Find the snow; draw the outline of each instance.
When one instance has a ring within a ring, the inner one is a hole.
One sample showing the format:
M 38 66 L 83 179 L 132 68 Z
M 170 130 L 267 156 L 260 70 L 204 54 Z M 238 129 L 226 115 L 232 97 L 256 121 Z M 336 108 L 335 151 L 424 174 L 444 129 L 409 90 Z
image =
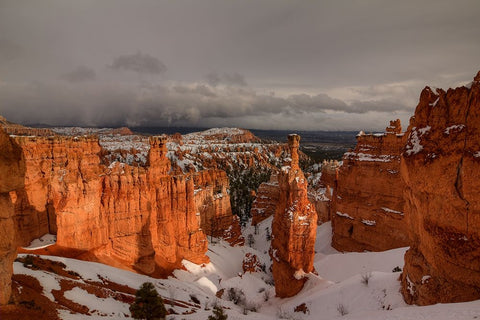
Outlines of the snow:
M 390 162 L 394 160 L 400 159 L 396 156 L 392 155 L 376 155 L 365 153 L 358 152 L 360 153 L 352 152 L 346 152 L 343 157 L 354 159 L 358 161 L 379 162 Z
M 430 106 L 435 107 L 437 104 L 440 98 L 439 96 L 434 102 L 429 104 Z
M 404 215 L 404 213 L 399 211 L 394 210 L 386 207 L 382 207 L 381 209 L 386 212 L 391 213 L 402 215 Z
M 41 237 L 33 240 L 32 241 L 28 246 L 24 247 L 23 248 L 23 249 L 28 250 L 34 250 L 48 247 L 56 243 L 56 235 L 50 234 L 46 234 Z
M 406 154 L 409 155 L 413 155 L 419 153 L 422 149 L 423 151 L 423 147 L 420 143 L 420 139 L 424 134 L 428 133 L 431 128 L 430 126 L 426 126 L 426 127 L 418 129 L 415 127 L 413 127 L 409 137 L 408 139 L 408 143 L 406 147 Z
M 112 298 L 99 298 L 78 287 L 75 287 L 68 291 L 65 291 L 64 296 L 68 299 L 79 304 L 87 307 L 91 310 L 97 310 L 93 314 L 98 316 L 103 315 L 123 318 L 125 314 L 126 315 L 131 315 L 127 304 L 122 303 Z
M 362 223 L 369 226 L 374 226 L 376 225 L 376 221 L 372 220 L 368 220 L 364 219 L 363 218 Z
M 205 319 L 212 314 L 211 307 L 215 302 L 224 306 L 229 319 L 237 319 L 270 320 L 282 318 L 297 319 L 348 319 L 352 320 L 369 319 L 430 319 L 435 320 L 458 319 L 471 319 L 480 315 L 480 300 L 466 303 L 448 304 L 440 304 L 426 307 L 410 306 L 405 303 L 400 292 L 399 273 L 391 271 L 396 267 L 403 267 L 403 258 L 407 248 L 394 249 L 382 252 L 340 253 L 331 247 L 331 222 L 325 223 L 317 228 L 314 265 L 319 275 L 308 274 L 298 269 L 294 276 L 298 278 L 304 277 L 308 279 L 302 291 L 294 297 L 282 299 L 275 297 L 269 270 L 271 262 L 268 252 L 271 243 L 266 236 L 271 230 L 272 216 L 258 224 L 257 233 L 252 225 L 243 228 L 243 235 L 252 234 L 255 241 L 252 247 L 230 247 L 226 242 L 216 239 L 214 244 L 210 243 L 208 253 L 211 263 L 199 265 L 183 260 L 184 270 L 176 270 L 173 276 L 166 279 L 157 279 L 96 263 L 58 257 L 42 256 L 44 258 L 65 263 L 66 269 L 77 272 L 82 278 L 80 282 L 89 280 L 98 282 L 103 278 L 135 288 L 148 281 L 152 282 L 161 296 L 179 301 L 189 301 L 190 295 L 194 295 L 200 300 L 200 307 L 186 309 L 177 305 L 167 307 L 175 310 L 179 315 L 169 315 L 166 319 Z M 74 287 L 64 293 L 65 298 L 90 308 L 90 315 L 73 314 L 66 310 L 59 311 L 60 318 L 69 320 L 86 319 L 122 319 L 130 316 L 128 305 L 113 298 L 99 298 L 79 287 Z M 61 277 L 53 273 L 27 268 L 20 262 L 14 262 L 14 270 L 15 274 L 29 274 L 38 279 L 43 289 L 44 295 L 53 301 L 51 290 L 59 290 Z M 241 265 L 246 253 L 255 254 L 261 263 L 265 263 L 265 272 L 243 273 Z M 228 301 L 227 291 L 231 288 L 243 292 L 245 301 L 236 305 L 232 301 Z M 306 314 L 294 312 L 294 308 L 304 303 L 310 312 Z M 222 298 L 216 298 L 215 293 L 221 289 L 226 289 Z M 430 275 L 424 275 L 421 281 L 426 282 L 430 280 Z M 415 289 L 412 283 L 408 289 L 414 294 Z M 190 314 L 181 314 L 191 309 L 196 312 Z M 342 318 L 339 310 L 347 312 Z M 368 284 L 363 280 L 368 277 Z
M 450 131 L 455 131 L 459 132 L 463 130 L 465 127 L 465 125 L 461 124 L 457 124 L 459 125 L 453 125 L 446 128 L 444 132 L 447 135 L 451 134 L 450 133 Z
M 338 211 L 337 210 L 336 215 L 347 218 L 353 220 L 354 220 L 354 218 L 346 213 L 343 213 Z

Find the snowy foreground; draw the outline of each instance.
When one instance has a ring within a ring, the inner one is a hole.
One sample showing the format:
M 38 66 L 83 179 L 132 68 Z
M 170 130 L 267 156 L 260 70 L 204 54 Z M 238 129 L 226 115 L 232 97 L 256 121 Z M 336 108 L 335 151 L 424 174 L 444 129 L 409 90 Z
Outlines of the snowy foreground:
M 166 301 L 166 307 L 174 309 L 179 315 L 170 315 L 166 319 L 205 319 L 212 314 L 212 306 L 217 303 L 224 306 L 229 319 L 332 319 L 336 318 L 349 319 L 473 319 L 480 318 L 480 300 L 466 303 L 436 305 L 427 307 L 409 306 L 404 303 L 400 293 L 399 272 L 391 272 L 397 266 L 402 267 L 405 248 L 376 253 L 339 253 L 330 246 L 331 226 L 329 222 L 318 228 L 315 264 L 319 276 L 310 275 L 305 288 L 295 297 L 284 299 L 275 298 L 274 290 L 268 270 L 271 264 L 268 254 L 269 243 L 267 236 L 271 223 L 271 218 L 260 224 L 256 235 L 253 227 L 249 227 L 244 231 L 245 239 L 252 233 L 254 241 L 250 241 L 252 247 L 231 247 L 222 241 L 209 245 L 208 255 L 212 262 L 201 267 L 184 260 L 186 270 L 176 270 L 175 276 L 165 280 L 152 278 L 100 264 L 57 257 L 44 256 L 43 258 L 63 262 L 68 270 L 72 270 L 80 275 L 82 281 L 103 281 L 104 279 L 136 289 L 144 282 L 152 282 L 163 297 L 171 301 L 186 302 L 182 307 L 180 303 L 172 307 Z M 62 319 L 123 319 L 130 315 L 127 304 L 111 298 L 99 298 L 77 286 L 63 294 L 65 298 L 89 308 L 91 315 L 73 314 L 63 309 L 59 312 Z M 16 274 L 25 274 L 33 276 L 40 281 L 45 296 L 53 301 L 52 290 L 59 290 L 61 277 L 54 273 L 24 267 L 22 263 L 16 262 L 13 269 Z M 261 272 L 242 274 L 242 260 L 247 252 L 256 254 L 265 265 L 267 272 Z M 229 288 L 242 289 L 246 300 L 236 304 L 228 300 Z M 309 309 L 306 313 L 293 311 L 296 307 L 303 304 Z M 215 294 L 224 287 L 225 292 L 222 298 L 217 298 Z M 194 303 L 191 297 L 198 299 L 200 303 Z

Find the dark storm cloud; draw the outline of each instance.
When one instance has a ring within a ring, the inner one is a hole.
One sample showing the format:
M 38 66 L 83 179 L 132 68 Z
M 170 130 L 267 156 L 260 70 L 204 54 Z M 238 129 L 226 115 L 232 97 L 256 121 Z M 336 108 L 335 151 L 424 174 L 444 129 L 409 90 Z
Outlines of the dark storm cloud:
M 310 95 L 306 94 L 279 97 L 259 93 L 252 89 L 237 87 L 215 87 L 205 84 L 179 85 L 170 86 L 144 83 L 140 86 L 133 86 L 122 84 L 94 83 L 86 82 L 73 84 L 43 83 L 35 83 L 14 86 L 6 85 L 0 86 L 0 94 L 3 99 L 2 113 L 10 120 L 24 122 L 27 118 L 29 123 L 42 123 L 56 125 L 123 126 L 191 125 L 198 126 L 210 125 L 216 122 L 231 126 L 248 125 L 245 121 L 251 121 L 251 125 L 261 128 L 291 127 L 297 125 L 293 120 L 309 122 L 316 118 L 318 121 L 302 125 L 302 129 L 318 129 L 319 121 L 330 118 L 329 113 L 338 112 L 346 115 L 350 114 L 352 119 L 361 114 L 372 112 L 386 113 L 403 111 L 409 108 L 387 101 L 356 102 L 349 104 L 341 100 L 332 98 L 325 94 Z M 19 113 L 19 107 L 23 112 Z
M 30 1 L 4 0 L 0 2 L 0 113 L 17 122 L 69 124 L 166 124 L 213 126 L 226 125 L 265 128 L 337 129 L 374 127 L 382 128 L 387 120 L 400 116 L 406 120 L 417 102 L 421 88 L 430 84 L 445 88 L 469 81 L 480 67 L 478 58 L 480 54 L 478 0 L 366 1 L 216 0 L 102 0 L 65 1 L 61 0 Z M 91 69 L 73 69 L 84 65 Z
M 167 69 L 163 62 L 162 62 L 157 58 L 140 52 L 136 52 L 138 53 L 127 55 L 122 55 L 114 59 L 113 63 L 109 67 L 115 70 L 122 70 L 133 71 L 138 73 L 149 74 L 160 74 L 166 72 Z
M 88 81 L 95 80 L 96 76 L 96 74 L 94 70 L 88 67 L 84 66 L 80 66 L 70 72 L 67 73 L 62 75 L 61 78 L 65 80 L 73 83 L 78 82 Z

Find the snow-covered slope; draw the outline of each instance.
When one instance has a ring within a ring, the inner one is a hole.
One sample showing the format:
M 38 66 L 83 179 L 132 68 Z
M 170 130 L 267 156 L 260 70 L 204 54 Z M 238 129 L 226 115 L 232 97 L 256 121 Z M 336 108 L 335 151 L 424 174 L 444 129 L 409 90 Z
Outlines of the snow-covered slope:
M 208 252 L 211 262 L 201 266 L 184 261 L 185 270 L 178 270 L 168 279 L 156 279 L 96 263 L 46 256 L 41 257 L 65 265 L 62 272 L 24 266 L 22 262 L 15 262 L 14 266 L 16 278 L 23 274 L 35 277 L 41 284 L 44 296 L 53 301 L 69 301 L 85 307 L 89 314 L 78 313 L 79 307 L 69 310 L 68 303 L 58 312 L 62 319 L 122 319 L 129 316 L 128 308 L 134 292 L 143 282 L 150 281 L 165 299 L 166 307 L 177 313 L 169 315 L 167 319 L 205 319 L 210 315 L 213 304 L 222 304 L 230 319 L 431 319 L 473 319 L 480 316 L 480 301 L 456 304 L 437 305 L 425 307 L 409 306 L 404 303 L 400 292 L 399 273 L 391 271 L 397 266 L 402 266 L 405 248 L 376 253 L 338 253 L 330 246 L 331 228 L 329 222 L 318 227 L 315 266 L 319 276 L 311 275 L 304 289 L 295 297 L 284 299 L 274 297 L 268 252 L 272 217 L 258 224 L 257 230 L 252 225 L 244 230 L 244 235 L 251 247 L 230 247 L 227 243 L 215 239 Z M 242 273 L 242 262 L 247 252 L 257 255 L 266 272 Z M 100 294 L 89 286 L 104 284 L 109 294 Z M 238 305 L 228 299 L 234 295 L 240 297 Z M 222 299 L 216 296 L 223 289 Z M 24 259 L 26 255 L 20 255 L 20 259 Z M 295 308 L 305 310 L 296 312 Z M 59 291 L 63 297 L 59 299 Z M 195 298 L 201 303 L 194 302 Z

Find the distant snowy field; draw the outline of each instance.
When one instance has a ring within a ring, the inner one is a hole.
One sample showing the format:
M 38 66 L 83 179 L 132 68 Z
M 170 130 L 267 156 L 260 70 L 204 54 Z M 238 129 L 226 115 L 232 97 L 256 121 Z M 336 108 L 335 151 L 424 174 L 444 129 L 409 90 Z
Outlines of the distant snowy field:
M 269 242 L 266 235 L 271 228 L 271 218 L 260 223 L 256 235 L 253 227 L 248 227 L 243 231 L 246 239 L 251 233 L 254 239 L 252 247 L 231 247 L 224 242 L 218 240 L 209 245 L 208 255 L 212 261 L 203 267 L 184 260 L 186 270 L 178 270 L 168 279 L 156 279 L 96 263 L 58 257 L 43 256 L 48 259 L 63 262 L 67 269 L 78 273 L 84 281 L 90 280 L 97 281 L 105 279 L 137 289 L 143 282 L 152 282 L 158 291 L 164 298 L 188 302 L 193 294 L 201 303 L 193 314 L 168 315 L 167 319 L 205 319 L 212 314 L 211 307 L 215 302 L 224 306 L 229 319 L 408 319 L 433 319 L 437 320 L 450 319 L 473 319 L 480 318 L 480 300 L 467 303 L 449 304 L 441 304 L 424 307 L 406 305 L 400 293 L 399 273 L 391 272 L 396 266 L 403 267 L 403 258 L 406 248 L 397 249 L 378 253 L 339 253 L 330 246 L 331 226 L 329 222 L 320 226 L 317 231 L 315 266 L 319 276 L 309 275 L 309 280 L 303 290 L 295 297 L 283 299 L 274 297 L 274 287 L 270 285 L 272 276 L 268 272 L 271 263 L 268 254 Z M 129 305 L 110 298 L 99 298 L 80 288 L 76 287 L 64 293 L 65 297 L 94 311 L 91 316 L 61 311 L 60 316 L 64 319 L 124 319 L 129 313 Z M 45 296 L 54 299 L 51 291 L 60 288 L 60 277 L 54 273 L 26 268 L 19 262 L 14 263 L 14 273 L 34 276 L 40 281 Z M 261 272 L 242 274 L 242 261 L 246 252 L 255 253 L 266 268 L 267 272 Z M 245 295 L 246 301 L 238 305 L 226 300 L 227 294 L 221 300 L 214 295 L 222 287 L 227 292 L 229 288 L 241 289 Z M 294 308 L 304 303 L 310 312 L 294 312 Z M 186 310 L 175 305 L 174 310 L 180 314 Z

